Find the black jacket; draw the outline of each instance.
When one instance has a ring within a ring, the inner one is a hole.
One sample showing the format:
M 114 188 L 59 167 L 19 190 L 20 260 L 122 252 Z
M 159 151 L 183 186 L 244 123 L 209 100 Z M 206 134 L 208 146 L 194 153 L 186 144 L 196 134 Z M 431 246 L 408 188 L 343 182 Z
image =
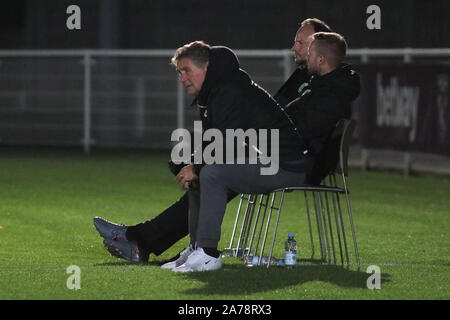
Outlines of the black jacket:
M 319 154 L 325 141 L 337 122 L 343 118 L 350 118 L 351 114 L 351 103 L 359 96 L 360 88 L 360 79 L 357 73 L 351 69 L 349 65 L 344 64 L 331 72 L 322 76 L 312 76 L 309 81 L 300 86 L 299 91 L 299 97 L 287 105 L 285 109 L 293 118 L 298 130 L 311 154 Z
M 199 107 L 204 130 L 215 128 L 221 131 L 225 138 L 225 129 L 241 129 L 246 130 L 250 128 L 259 129 L 279 129 L 280 142 L 279 151 L 280 162 L 299 159 L 304 149 L 303 143 L 296 132 L 295 127 L 287 114 L 267 92 L 250 79 L 249 75 L 239 67 L 239 62 L 235 54 L 229 49 L 225 47 L 211 47 L 210 56 L 205 80 L 195 101 Z M 196 166 L 196 173 L 199 173 L 200 166 Z
M 280 105 L 284 107 L 294 100 L 299 97 L 298 89 L 303 83 L 308 82 L 311 76 L 308 74 L 307 69 L 305 64 L 303 64 L 296 68 L 296 69 L 288 79 L 275 94 L 274 98 Z

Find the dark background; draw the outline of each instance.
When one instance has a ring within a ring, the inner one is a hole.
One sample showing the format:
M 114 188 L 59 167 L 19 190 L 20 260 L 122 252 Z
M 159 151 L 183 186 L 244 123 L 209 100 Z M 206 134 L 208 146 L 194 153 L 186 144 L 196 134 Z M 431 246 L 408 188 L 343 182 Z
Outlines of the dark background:
M 450 47 L 450 0 L 392 0 L 386 1 L 348 0 L 334 1 L 318 0 L 314 1 L 296 0 L 199 1 L 189 0 L 177 1 L 171 0 L 7 0 L 1 2 L 0 19 L 0 48 L 8 49 L 103 48 L 175 48 L 194 40 L 203 40 L 214 45 L 222 44 L 232 48 L 271 49 L 289 48 L 292 42 L 299 22 L 308 17 L 317 17 L 326 21 L 335 31 L 344 34 L 351 48 L 401 48 L 405 47 L 420 48 Z M 66 23 L 68 16 L 65 9 L 72 4 L 77 4 L 81 9 L 81 30 L 67 30 Z M 381 30 L 367 30 L 366 21 L 369 16 L 365 11 L 370 4 L 375 4 L 381 7 Z

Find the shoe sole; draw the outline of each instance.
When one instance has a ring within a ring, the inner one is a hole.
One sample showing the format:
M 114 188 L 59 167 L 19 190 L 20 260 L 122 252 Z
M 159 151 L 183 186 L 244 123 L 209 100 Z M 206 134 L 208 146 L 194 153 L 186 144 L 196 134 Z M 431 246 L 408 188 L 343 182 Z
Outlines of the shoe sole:
M 118 258 L 127 259 L 123 257 L 123 253 L 110 243 L 107 240 L 100 230 L 97 226 L 95 222 L 93 224 L 95 228 L 99 234 L 104 240 L 103 241 L 104 248 L 110 253 L 110 255 L 115 257 Z
M 104 240 L 103 241 L 104 248 L 113 256 L 119 258 L 123 258 L 123 255 L 121 251 L 120 251 L 106 240 L 99 228 L 97 226 L 95 222 L 93 224 L 96 230 L 99 234 Z
M 103 243 L 105 249 L 113 256 L 117 258 L 121 258 L 126 259 L 123 257 L 123 253 L 118 249 L 106 240 L 104 240 Z
M 173 272 L 185 273 L 192 272 L 207 272 L 220 270 L 222 268 L 222 264 L 220 264 L 220 265 L 210 269 L 204 268 L 203 268 L 199 270 L 195 270 L 186 266 L 182 266 L 172 269 Z
M 113 256 L 117 258 L 125 259 L 126 260 L 135 263 L 146 263 L 145 261 L 137 260 L 133 260 L 124 256 L 123 252 L 121 251 L 111 243 L 106 240 L 104 240 L 103 243 L 106 250 Z
M 168 264 L 170 263 L 168 263 L 161 265 L 161 268 L 167 270 L 172 270 L 177 267 L 175 262 L 173 263 Z
M 102 238 L 103 238 L 103 242 L 104 248 L 108 251 L 111 256 L 118 258 L 124 259 L 131 262 L 136 263 L 143 263 L 143 264 L 147 263 L 144 256 L 143 260 L 138 260 L 138 261 L 125 257 L 122 251 L 121 251 L 110 242 L 111 241 L 116 240 L 113 238 L 109 239 L 102 234 L 99 229 L 94 222 L 94 226 L 97 231 Z
M 190 252 L 183 260 L 183 262 L 179 262 L 178 266 L 176 262 L 177 261 L 181 258 L 181 257 L 174 261 L 169 262 L 162 265 L 161 268 L 167 270 L 172 270 L 184 264 L 187 260 L 189 256 L 192 252 Z

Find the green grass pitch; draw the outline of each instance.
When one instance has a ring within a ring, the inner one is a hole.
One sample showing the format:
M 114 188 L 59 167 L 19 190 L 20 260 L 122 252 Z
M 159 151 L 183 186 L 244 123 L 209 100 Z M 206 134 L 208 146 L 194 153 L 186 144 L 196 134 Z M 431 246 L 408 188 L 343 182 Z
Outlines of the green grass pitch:
M 353 263 L 347 267 L 302 262 L 295 268 L 247 268 L 236 258 L 224 258 L 222 270 L 215 272 L 176 274 L 158 267 L 160 262 L 171 257 L 188 244 L 188 238 L 183 239 L 161 256 L 151 256 L 149 265 L 133 264 L 110 256 L 103 248 L 101 239 L 93 227 L 92 218 L 97 215 L 118 223 L 133 224 L 155 216 L 183 194 L 168 169 L 166 153 L 95 151 L 88 156 L 72 150 L 3 150 L 0 160 L 0 299 L 238 299 L 450 299 L 450 180 L 442 177 L 428 176 L 406 177 L 392 173 L 351 170 L 349 180 L 353 212 L 361 263 L 359 271 Z M 275 255 L 282 255 L 283 243 L 289 232 L 296 233 L 301 260 L 310 258 L 311 250 L 302 193 L 288 194 L 279 225 Z M 237 205 L 235 200 L 229 204 L 222 228 L 221 249 L 228 245 Z M 381 289 L 367 289 L 367 267 L 377 265 L 381 272 Z M 67 289 L 68 274 L 66 270 L 71 264 L 80 267 L 80 290 Z M 351 255 L 353 249 L 348 227 L 347 238 Z

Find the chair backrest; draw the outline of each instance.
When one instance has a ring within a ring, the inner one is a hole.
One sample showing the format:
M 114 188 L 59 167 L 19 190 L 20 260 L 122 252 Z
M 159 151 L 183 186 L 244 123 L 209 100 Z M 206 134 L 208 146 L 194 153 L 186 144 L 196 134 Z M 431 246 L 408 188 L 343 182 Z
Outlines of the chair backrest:
M 348 176 L 348 159 L 350 144 L 353 133 L 356 126 L 356 121 L 352 119 L 344 119 L 339 121 L 337 126 L 342 127 L 342 132 L 340 138 L 339 157 L 339 161 L 337 166 L 334 172 Z
M 320 153 L 316 157 L 314 166 L 310 173 L 307 176 L 307 183 L 316 185 L 320 184 L 325 177 L 332 173 L 344 173 L 347 177 L 348 171 L 348 158 L 350 142 L 353 132 L 356 126 L 356 120 L 342 119 L 336 123 L 335 127 L 326 140 Z

